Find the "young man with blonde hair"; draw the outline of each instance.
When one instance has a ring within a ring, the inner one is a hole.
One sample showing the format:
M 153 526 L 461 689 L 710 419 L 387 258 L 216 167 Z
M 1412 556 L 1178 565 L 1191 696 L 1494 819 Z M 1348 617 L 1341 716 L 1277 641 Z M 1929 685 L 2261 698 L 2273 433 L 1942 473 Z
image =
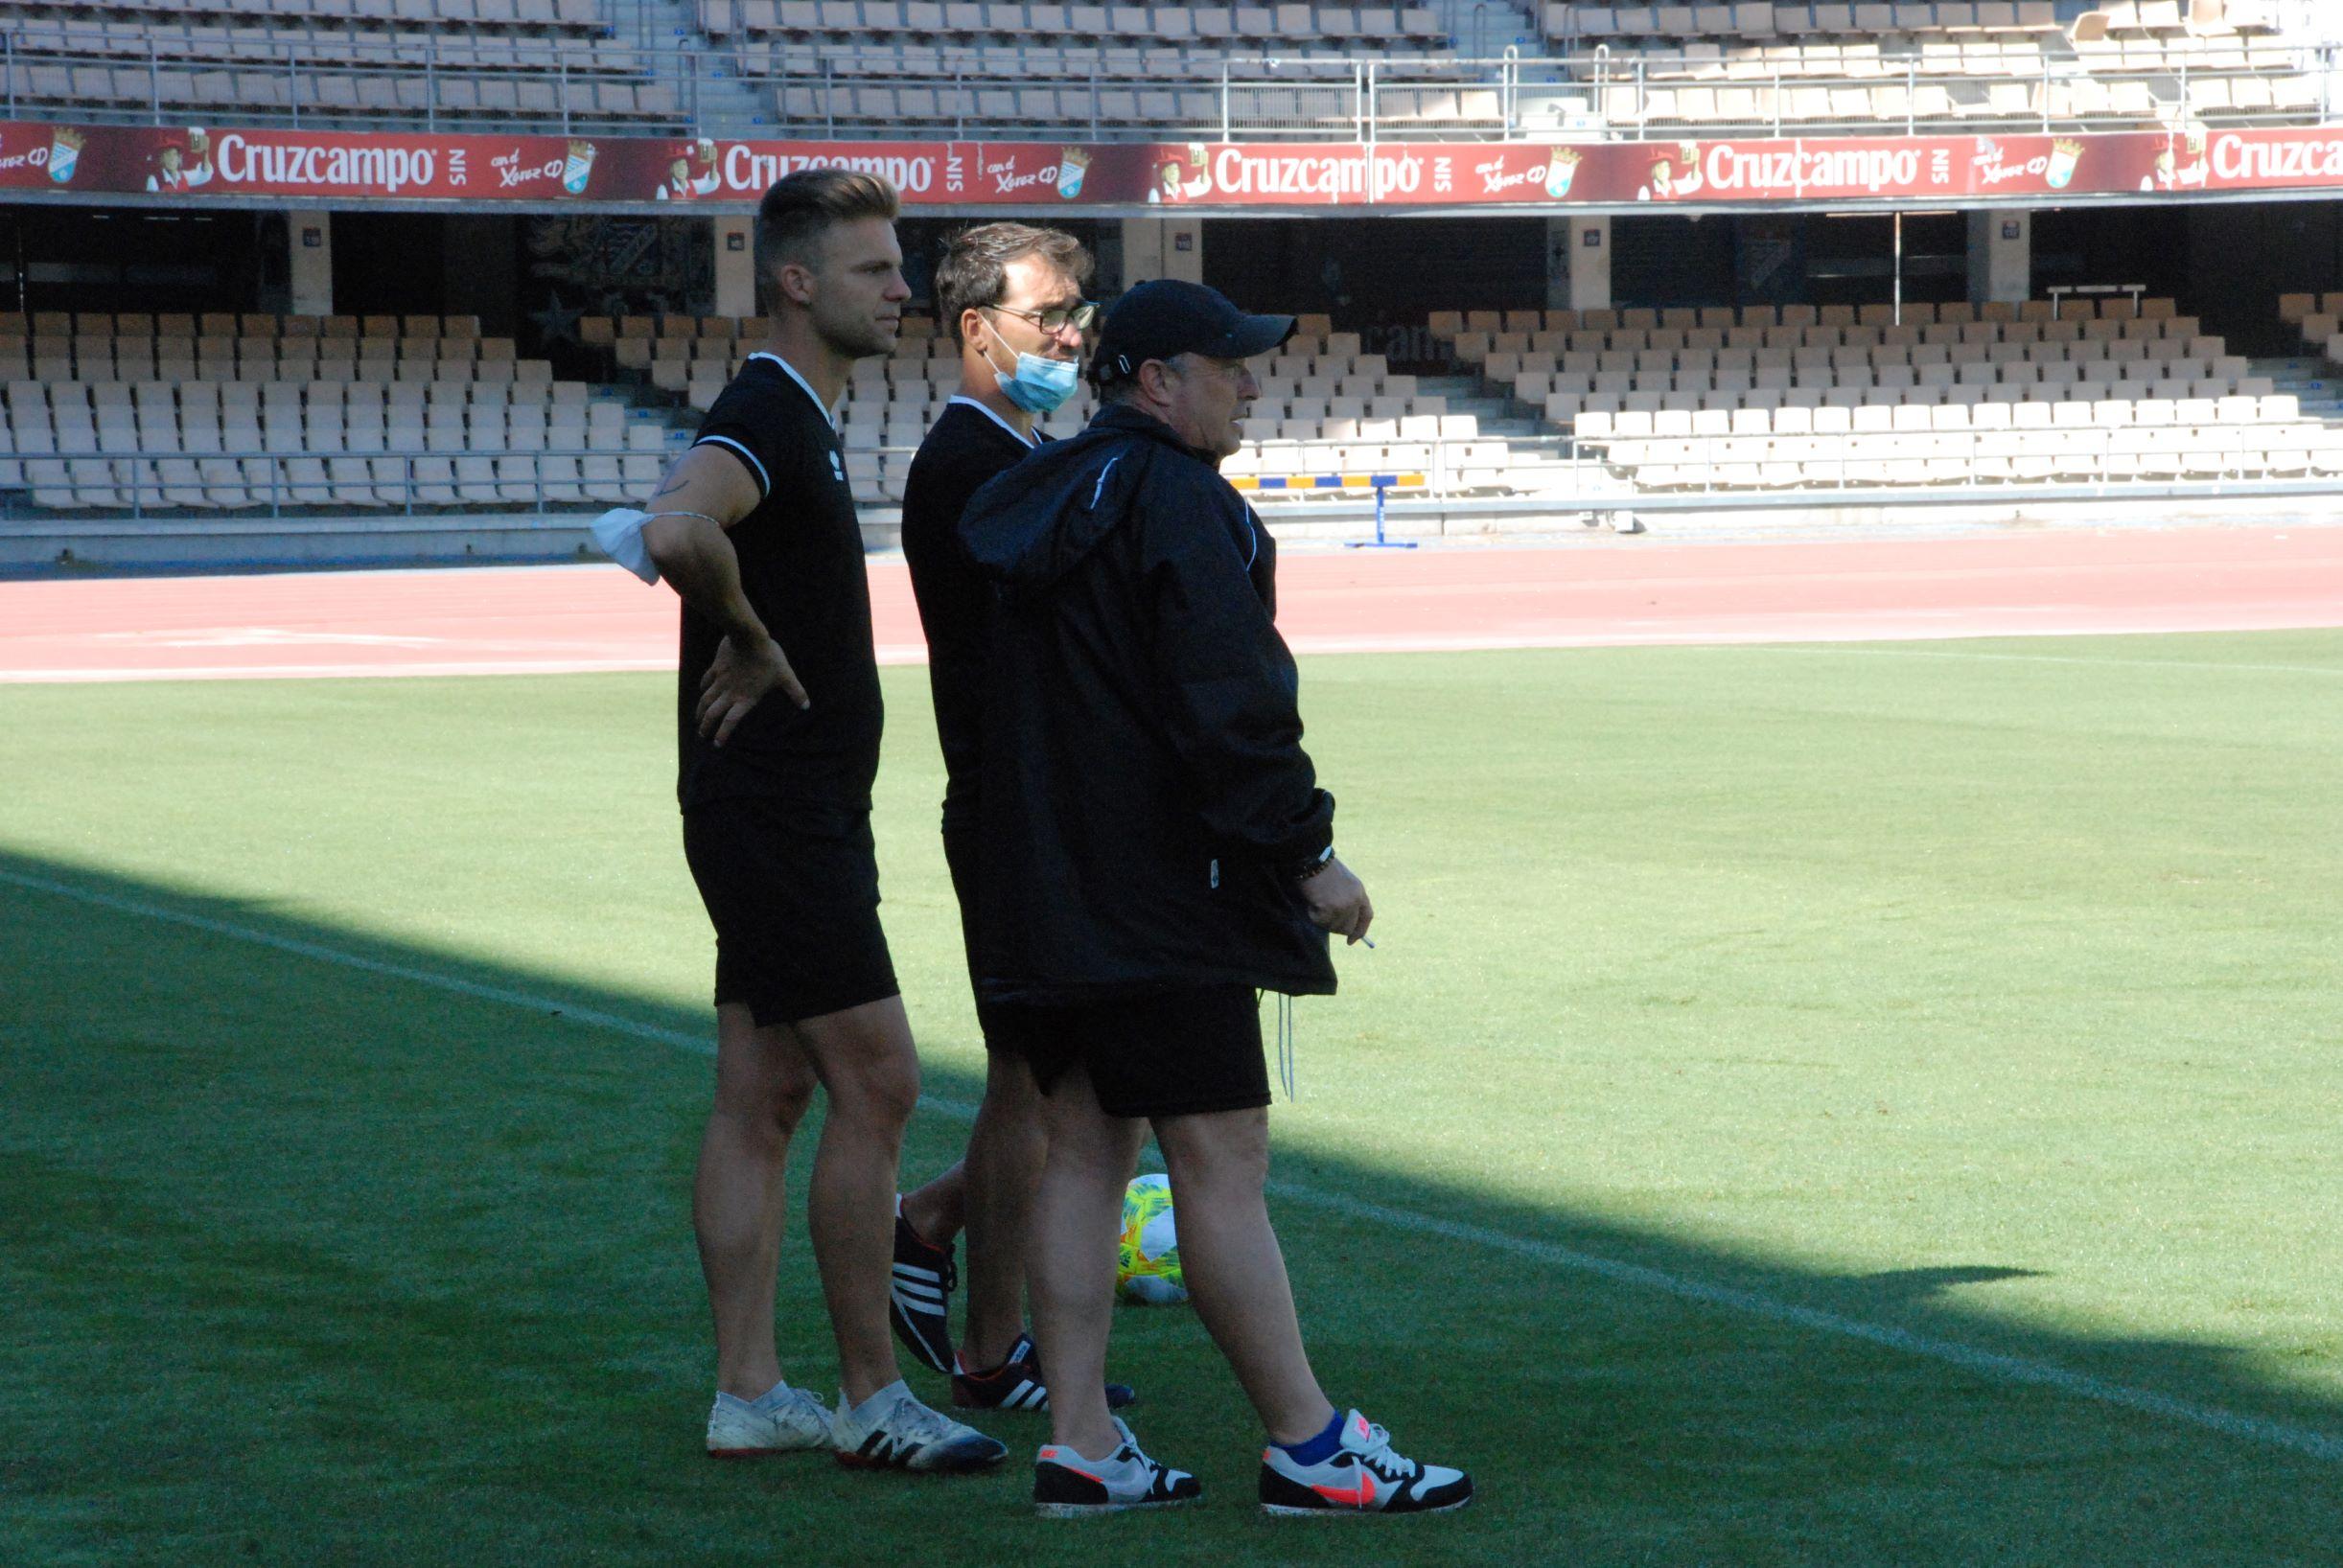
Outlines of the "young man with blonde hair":
M 900 1379 L 887 1321 L 893 1198 L 902 1137 L 918 1094 L 918 1065 L 883 931 L 869 814 L 883 724 L 862 541 L 832 414 L 855 361 L 892 351 L 906 300 L 893 186 L 871 174 L 820 169 L 791 175 L 765 193 L 755 225 L 755 259 L 777 323 L 771 345 L 754 355 L 711 407 L 692 446 L 642 509 L 641 548 L 684 600 L 678 709 L 684 853 L 716 932 L 717 1078 L 694 1188 L 694 1222 L 715 1323 L 718 1390 L 708 1426 L 708 1451 L 728 1458 L 826 1446 L 846 1464 L 952 1471 L 997 1464 L 1004 1445 L 922 1405 Z M 837 1411 L 782 1379 L 773 1320 L 789 1141 L 818 1087 L 828 1096 L 808 1202 L 812 1244 L 841 1363 Z

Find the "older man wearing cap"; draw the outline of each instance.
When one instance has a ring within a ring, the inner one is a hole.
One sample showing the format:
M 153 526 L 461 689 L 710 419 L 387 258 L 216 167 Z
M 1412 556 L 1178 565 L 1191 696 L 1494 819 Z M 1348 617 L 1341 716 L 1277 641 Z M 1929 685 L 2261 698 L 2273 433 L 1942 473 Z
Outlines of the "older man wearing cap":
M 1108 314 L 1091 370 L 1105 405 L 1081 435 L 1040 450 L 975 495 L 960 524 L 968 556 L 997 586 L 984 733 L 979 984 L 989 1001 L 1027 1009 L 1021 1044 L 1043 1092 L 1049 1142 L 1028 1266 L 1036 1330 L 1051 1353 L 1054 1441 L 1039 1451 L 1033 1498 L 1043 1514 L 1068 1516 L 1195 1499 L 1195 1478 L 1149 1460 L 1102 1395 L 1120 1200 L 1150 1124 L 1170 1168 L 1186 1278 L 1197 1310 L 1266 1427 L 1259 1500 L 1269 1512 L 1415 1512 L 1459 1508 L 1473 1495 L 1469 1477 L 1398 1456 L 1384 1429 L 1330 1403 L 1311 1372 L 1265 1198 L 1268 1086 L 1256 993 L 1331 994 L 1336 986 L 1326 934 L 1362 939 L 1373 914 L 1363 887 L 1333 853 L 1334 805 L 1301 747 L 1294 663 L 1273 625 L 1273 541 L 1218 470 L 1260 389 L 1246 362 L 1292 335 L 1292 317 L 1247 315 L 1210 288 L 1161 280 L 1132 288 Z

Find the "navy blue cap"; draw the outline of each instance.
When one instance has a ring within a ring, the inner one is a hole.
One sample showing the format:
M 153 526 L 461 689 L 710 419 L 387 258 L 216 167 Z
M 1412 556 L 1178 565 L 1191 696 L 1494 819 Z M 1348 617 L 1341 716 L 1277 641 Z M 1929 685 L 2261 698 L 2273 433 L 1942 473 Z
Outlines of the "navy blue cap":
M 1225 359 L 1242 359 L 1273 350 L 1293 336 L 1297 323 L 1292 315 L 1248 315 L 1218 291 L 1199 284 L 1166 279 L 1144 282 L 1125 293 L 1107 312 L 1093 361 L 1093 377 L 1102 384 L 1128 379 L 1148 360 L 1167 360 L 1186 352 Z

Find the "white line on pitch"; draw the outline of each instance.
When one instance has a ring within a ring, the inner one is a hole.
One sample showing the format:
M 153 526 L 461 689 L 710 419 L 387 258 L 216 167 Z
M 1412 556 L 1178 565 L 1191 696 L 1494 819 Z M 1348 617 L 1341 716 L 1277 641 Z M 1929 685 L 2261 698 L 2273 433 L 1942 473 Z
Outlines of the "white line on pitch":
M 1721 1308 L 1940 1362 L 1990 1380 L 2039 1387 L 2327 1461 L 2343 1463 L 2343 1437 L 2245 1415 L 2109 1381 L 2042 1362 L 1987 1350 L 1594 1255 L 1538 1239 L 1272 1180 L 1268 1189 L 1276 1197 L 1400 1230 L 1499 1251 L 1620 1284 L 1655 1290 L 1697 1304 Z M 708 1055 L 713 1048 L 705 1034 L 666 1028 L 562 999 L 472 980 L 437 971 L 378 960 L 346 951 L 0 867 L 0 883 L 476 999 L 497 1003 Z M 922 1105 L 963 1120 L 974 1118 L 975 1106 L 923 1095 Z
M 1783 654 L 1808 654 L 1911 658 L 1931 658 L 1968 661 L 2009 661 L 2132 668 L 2146 670 L 2179 670 L 2343 676 L 2343 665 L 2319 666 L 2258 663 L 2232 663 L 2214 660 L 2172 660 L 2115 658 L 1932 648 L 1777 644 L 1758 645 L 1759 651 Z

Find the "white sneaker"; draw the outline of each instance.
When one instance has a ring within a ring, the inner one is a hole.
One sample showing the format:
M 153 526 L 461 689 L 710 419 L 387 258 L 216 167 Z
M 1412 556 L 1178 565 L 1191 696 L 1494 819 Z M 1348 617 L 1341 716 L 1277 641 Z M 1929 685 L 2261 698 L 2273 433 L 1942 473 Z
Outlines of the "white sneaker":
M 892 1467 L 932 1472 L 963 1472 L 991 1467 L 1007 1455 L 1006 1445 L 922 1404 L 900 1379 L 869 1401 L 883 1413 L 868 1426 L 857 1420 L 842 1391 L 838 1412 L 831 1418 L 831 1438 L 839 1464 L 853 1467 Z
M 754 1458 L 782 1452 L 824 1448 L 832 1444 L 828 1413 L 818 1399 L 803 1390 L 792 1387 L 777 1409 L 768 1413 L 740 1400 L 718 1397 L 709 1414 L 707 1430 L 707 1451 L 710 1457 L 731 1459 Z
M 1440 1512 L 1463 1508 L 1473 1500 L 1473 1485 L 1468 1474 L 1452 1467 L 1425 1464 L 1394 1453 L 1387 1430 L 1355 1410 L 1348 1411 L 1337 1449 L 1324 1461 L 1307 1466 L 1293 1460 L 1285 1448 L 1273 1443 L 1264 1447 L 1258 1493 L 1264 1512 L 1273 1515 Z
M 1105 1460 L 1093 1460 L 1056 1444 L 1041 1446 L 1036 1460 L 1033 1498 L 1037 1514 L 1044 1518 L 1066 1519 L 1192 1503 L 1200 1499 L 1200 1485 L 1193 1475 L 1156 1463 L 1140 1449 L 1128 1425 L 1117 1418 L 1113 1422 L 1122 1442 Z

